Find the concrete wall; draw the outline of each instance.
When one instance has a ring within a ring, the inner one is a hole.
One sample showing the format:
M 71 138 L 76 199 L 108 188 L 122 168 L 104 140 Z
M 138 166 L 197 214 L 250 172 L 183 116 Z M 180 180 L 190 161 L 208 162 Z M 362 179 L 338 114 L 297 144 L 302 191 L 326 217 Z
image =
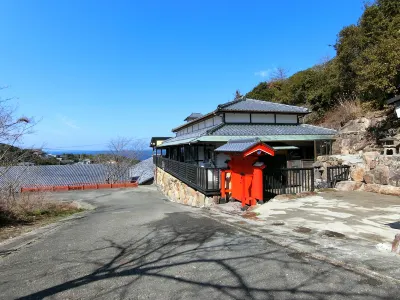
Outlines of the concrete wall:
M 195 190 L 184 183 L 163 170 L 159 168 L 156 168 L 155 184 L 158 186 L 161 191 L 170 201 L 192 206 L 199 207 L 208 207 L 218 203 L 220 197 L 207 197 L 203 194 Z

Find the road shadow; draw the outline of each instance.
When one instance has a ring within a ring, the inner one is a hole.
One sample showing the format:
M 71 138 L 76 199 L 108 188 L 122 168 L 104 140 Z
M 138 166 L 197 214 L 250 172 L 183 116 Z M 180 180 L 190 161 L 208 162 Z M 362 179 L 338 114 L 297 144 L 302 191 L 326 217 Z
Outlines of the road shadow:
M 60 259 L 57 263 L 89 264 L 97 267 L 90 273 L 41 290 L 17 299 L 41 299 L 54 296 L 64 297 L 61 293 L 79 288 L 88 288 L 97 282 L 106 287 L 106 280 L 117 279 L 122 283 L 98 292 L 94 298 L 114 298 L 116 293 L 119 299 L 132 298 L 132 291 L 136 292 L 139 284 L 151 282 L 152 290 L 174 289 L 174 299 L 205 298 L 217 294 L 218 298 L 241 299 L 348 299 L 393 299 L 393 296 L 384 296 L 376 287 L 381 283 L 375 280 L 373 288 L 368 280 L 360 276 L 364 281 L 350 281 L 345 271 L 333 266 L 317 262 L 315 266 L 310 266 L 310 259 L 305 255 L 295 255 L 290 251 L 269 243 L 261 239 L 240 233 L 234 229 L 207 218 L 199 217 L 189 213 L 169 213 L 163 219 L 146 225 L 147 233 L 142 235 L 135 234 L 133 227 L 131 237 L 125 242 L 117 242 L 112 239 L 104 239 L 100 246 L 87 251 L 69 251 L 71 259 Z M 107 253 L 111 257 L 105 258 L 98 253 Z
M 400 229 L 400 221 L 396 221 L 398 222 L 394 222 L 385 224 L 385 225 L 390 227 L 394 229 Z

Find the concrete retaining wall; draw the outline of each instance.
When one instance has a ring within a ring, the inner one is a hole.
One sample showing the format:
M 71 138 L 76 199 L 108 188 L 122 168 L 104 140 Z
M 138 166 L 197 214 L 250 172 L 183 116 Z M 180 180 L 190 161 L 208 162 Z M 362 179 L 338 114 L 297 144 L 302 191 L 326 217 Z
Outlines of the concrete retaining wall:
M 220 198 L 216 196 L 212 197 L 207 197 L 203 194 L 195 190 L 173 176 L 163 170 L 159 168 L 156 168 L 155 180 L 155 184 L 159 187 L 162 193 L 171 201 L 187 205 L 198 207 L 208 207 L 218 203 L 219 199 Z

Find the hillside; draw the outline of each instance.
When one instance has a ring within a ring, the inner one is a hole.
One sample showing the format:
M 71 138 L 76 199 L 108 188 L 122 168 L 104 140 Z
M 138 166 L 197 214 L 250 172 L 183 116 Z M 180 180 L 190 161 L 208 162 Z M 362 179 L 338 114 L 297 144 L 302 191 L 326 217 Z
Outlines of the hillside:
M 306 118 L 306 122 L 339 128 L 350 120 L 355 119 L 369 113 L 384 109 L 386 100 L 400 93 L 400 0 L 377 0 L 370 5 L 366 5 L 363 13 L 356 25 L 352 25 L 345 27 L 339 32 L 334 46 L 337 56 L 322 63 L 296 73 L 289 77 L 285 76 L 284 70 L 278 70 L 268 81 L 260 83 L 249 92 L 245 97 L 308 107 L 314 112 Z M 382 124 L 381 129 L 389 128 L 400 125 L 396 122 L 392 124 Z M 375 132 L 375 136 L 380 136 L 390 134 L 386 132 Z M 389 116 L 393 113 L 388 109 L 387 114 L 390 120 L 394 119 Z

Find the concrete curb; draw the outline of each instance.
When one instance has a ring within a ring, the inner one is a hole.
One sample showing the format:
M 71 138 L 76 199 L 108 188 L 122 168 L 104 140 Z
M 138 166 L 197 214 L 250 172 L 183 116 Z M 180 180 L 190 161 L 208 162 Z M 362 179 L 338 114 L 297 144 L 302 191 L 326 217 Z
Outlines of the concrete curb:
M 399 279 L 386 275 L 373 271 L 367 268 L 358 266 L 335 259 L 322 254 L 314 253 L 308 251 L 300 247 L 292 245 L 293 243 L 286 242 L 282 239 L 276 237 L 266 236 L 268 234 L 258 232 L 255 230 L 251 230 L 244 226 L 221 220 L 222 219 L 217 218 L 210 213 L 204 213 L 204 210 L 202 213 L 203 216 L 228 226 L 232 227 L 236 229 L 247 233 L 252 236 L 258 237 L 268 241 L 272 243 L 295 251 L 302 254 L 302 256 L 315 259 L 321 261 L 326 262 L 332 265 L 343 268 L 347 270 L 355 273 L 360 275 L 364 275 L 377 280 L 384 281 L 389 281 L 396 284 L 400 284 L 400 279 Z M 233 217 L 239 221 L 246 221 L 245 219 L 239 218 L 235 215 L 218 212 L 222 215 L 228 215 L 231 217 Z

